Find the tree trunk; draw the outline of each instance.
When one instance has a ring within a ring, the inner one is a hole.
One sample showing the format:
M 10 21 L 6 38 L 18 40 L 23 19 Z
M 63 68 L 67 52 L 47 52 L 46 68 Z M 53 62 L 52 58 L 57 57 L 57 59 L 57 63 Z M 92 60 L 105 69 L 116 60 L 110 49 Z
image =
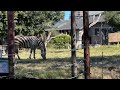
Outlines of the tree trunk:
M 88 30 L 89 32 L 89 24 L 88 11 L 83 11 L 83 18 L 84 32 L 84 60 L 85 58 L 84 65 L 84 72 L 85 76 L 84 74 L 85 78 L 86 79 L 90 79 L 90 57 L 89 46 L 90 40 Z
M 14 44 L 14 38 L 15 34 L 14 29 L 14 11 L 9 11 L 7 12 L 8 24 L 8 38 L 7 36 L 8 40 L 8 53 L 9 67 L 9 76 L 13 76 L 14 74 L 14 63 L 15 57 Z
M 72 68 L 72 75 L 73 79 L 77 79 L 77 70 L 76 57 L 76 30 L 75 17 L 75 11 L 71 11 L 71 49 L 72 49 L 71 53 L 72 65 L 73 63 Z

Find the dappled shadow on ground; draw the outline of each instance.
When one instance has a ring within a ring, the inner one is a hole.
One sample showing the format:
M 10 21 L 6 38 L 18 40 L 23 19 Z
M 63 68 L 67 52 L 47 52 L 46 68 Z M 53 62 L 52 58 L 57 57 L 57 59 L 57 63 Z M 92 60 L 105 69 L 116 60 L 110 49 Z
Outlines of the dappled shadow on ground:
M 112 56 L 92 56 L 90 57 L 91 71 L 92 75 L 91 76 L 92 78 L 97 79 L 102 78 L 99 76 L 97 77 L 93 75 L 94 72 L 94 74 L 96 73 L 101 74 L 101 71 L 98 71 L 102 69 L 104 70 L 104 74 L 109 75 L 111 75 L 110 78 L 112 77 L 112 79 L 120 78 L 120 55 L 114 55 Z M 60 69 L 62 65 L 63 66 L 71 64 L 71 58 L 48 58 L 47 60 L 37 59 L 36 60 L 32 59 L 31 60 L 27 59 L 18 60 L 18 63 L 16 64 L 20 64 L 24 65 L 28 64 L 25 69 L 24 72 L 27 72 L 27 69 L 28 71 L 29 72 L 31 72 L 37 73 L 32 76 L 37 76 L 38 72 L 42 74 L 44 70 L 44 72 L 49 72 L 51 70 L 60 70 Z M 79 65 L 79 67 L 83 66 L 84 68 L 84 63 L 79 61 L 83 60 L 83 57 L 79 57 L 79 59 L 77 59 L 77 62 L 81 62 L 77 64 Z M 69 71 L 67 70 L 64 72 L 69 72 L 70 74 L 71 66 L 67 67 L 64 67 L 64 71 L 65 69 L 69 69 Z M 32 69 L 35 68 L 37 66 L 39 65 L 40 68 L 43 68 L 39 70 L 38 68 L 36 69 Z M 51 75 L 47 73 L 47 75 L 51 76 L 52 77 Z M 53 75 L 53 74 L 51 71 L 50 73 Z M 25 66 L 21 67 L 21 68 L 25 68 L 23 67 Z M 78 70 L 79 72 L 80 67 Z M 31 74 L 32 75 L 34 73 L 31 73 Z M 20 66 L 19 69 L 20 71 Z M 33 67 L 31 68 L 28 67 Z M 112 73 L 113 75 L 110 74 Z M 60 68 L 58 68 L 59 66 Z M 26 68 L 30 68 L 28 69 Z
M 91 57 L 91 74 L 92 72 L 91 76 L 92 78 L 97 79 L 120 79 L 120 55 L 115 55 L 111 56 L 102 56 L 104 57 L 101 56 Z
M 61 67 L 61 66 L 65 66 L 66 65 L 71 64 L 71 62 L 70 58 L 53 58 L 55 59 L 50 58 L 46 60 L 39 59 L 35 59 L 37 60 L 31 59 L 32 60 L 26 59 L 19 60 L 18 59 L 17 64 L 27 65 L 27 67 L 33 67 L 33 68 L 37 66 L 39 67 L 40 64 L 42 68 L 45 67 L 44 70 L 48 70 L 46 71 L 50 70 L 57 69 Z
M 72 76 L 69 74 L 71 69 L 62 69 L 64 68 L 60 69 L 62 68 L 57 69 L 55 66 L 59 67 L 59 65 L 65 66 L 64 65 L 68 60 L 68 64 L 70 62 L 68 58 L 67 61 L 64 57 L 63 59 L 50 59 L 44 60 L 40 59 L 34 60 L 33 59 L 29 60 L 28 59 L 18 60 L 18 62 L 15 68 L 16 73 L 22 74 L 22 75 L 26 76 L 39 77 L 40 79 L 43 78 L 43 79 L 46 78 L 52 79 L 56 78 L 60 79 L 58 78 L 66 78 Z
M 58 62 L 71 62 L 70 59 L 71 58 L 49 58 L 45 60 L 41 59 L 25 59 L 17 60 L 18 63 L 26 64 L 29 63 L 45 63 Z
M 120 66 L 120 55 L 115 55 L 111 56 L 103 56 L 105 57 L 99 56 L 92 56 L 90 57 L 90 61 L 92 66 L 100 65 L 104 65 L 103 66 L 110 64 L 108 65 L 113 65 L 117 66 L 115 67 Z M 47 60 L 39 59 L 25 59 L 17 60 L 18 63 L 27 64 L 27 63 L 31 64 L 29 63 L 34 64 L 32 63 L 36 64 L 35 63 L 39 64 L 44 63 L 62 63 L 66 62 L 67 63 L 71 63 L 71 58 L 48 58 Z M 82 56 L 81 58 L 77 59 L 77 63 L 78 62 L 84 59 L 83 58 Z M 81 63 L 83 63 L 82 61 Z
M 109 66 L 114 66 L 119 67 L 120 65 L 120 55 L 115 55 L 111 56 L 103 56 L 105 57 L 99 56 L 89 58 L 91 59 L 91 65 L 93 66 L 100 65 L 101 67 L 101 65 L 105 67 L 106 66 L 111 65 Z

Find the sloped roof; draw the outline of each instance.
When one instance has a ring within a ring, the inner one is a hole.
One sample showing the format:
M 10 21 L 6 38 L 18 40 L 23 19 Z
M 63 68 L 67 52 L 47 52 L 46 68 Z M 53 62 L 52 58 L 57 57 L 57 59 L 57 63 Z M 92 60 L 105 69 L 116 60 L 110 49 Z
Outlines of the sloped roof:
M 54 30 L 66 30 L 71 29 L 71 20 L 63 20 L 58 22 L 52 27 L 57 29 Z M 96 19 L 98 18 L 100 13 L 103 13 L 103 11 L 89 11 L 89 23 L 92 23 L 93 21 L 93 15 L 95 15 L 95 16 L 94 20 L 98 20 Z M 76 29 L 82 29 L 83 27 L 83 17 L 76 19 Z M 98 22 L 104 22 L 105 20 L 104 19 L 104 15 L 102 15 L 99 20 Z M 50 30 L 49 28 L 48 30 Z
M 105 11 L 89 11 L 89 15 L 96 15 L 104 12 Z
M 96 15 L 104 12 L 105 11 L 89 11 L 89 15 Z M 75 14 L 77 16 L 83 16 L 83 11 L 76 11 Z

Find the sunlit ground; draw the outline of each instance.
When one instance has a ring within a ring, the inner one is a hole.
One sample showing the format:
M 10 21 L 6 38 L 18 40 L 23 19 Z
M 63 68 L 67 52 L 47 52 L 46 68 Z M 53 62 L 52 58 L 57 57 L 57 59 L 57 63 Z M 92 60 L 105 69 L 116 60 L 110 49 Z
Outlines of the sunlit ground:
M 70 56 L 71 58 L 71 52 L 67 49 L 47 49 L 47 59 L 46 61 L 42 60 L 41 56 L 40 55 L 40 50 L 37 50 L 36 53 L 36 60 L 32 59 L 33 60 L 28 59 L 29 55 L 29 50 L 21 50 L 19 54 L 20 54 L 21 60 L 18 60 L 18 62 L 15 67 L 15 73 L 18 74 L 29 77 L 36 77 L 40 79 L 70 79 L 71 77 L 71 61 Z M 90 47 L 90 54 L 91 66 L 90 71 L 91 69 L 91 75 L 90 75 L 92 79 L 120 79 L 120 47 L 114 46 L 100 46 L 100 47 L 93 48 L 95 47 Z M 81 60 L 83 60 L 84 54 L 83 56 L 84 51 L 82 48 L 81 50 L 77 50 L 77 54 L 78 72 L 78 79 L 84 79 L 83 73 L 84 69 L 83 62 L 80 63 Z M 17 61 L 17 57 L 16 55 L 16 59 Z

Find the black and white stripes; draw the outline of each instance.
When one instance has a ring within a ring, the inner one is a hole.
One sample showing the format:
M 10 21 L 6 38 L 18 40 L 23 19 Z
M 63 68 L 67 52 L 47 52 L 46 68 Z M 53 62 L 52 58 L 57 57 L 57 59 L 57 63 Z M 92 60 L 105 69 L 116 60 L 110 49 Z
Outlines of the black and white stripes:
M 17 55 L 20 60 L 20 58 L 18 54 L 18 49 L 21 48 L 30 48 L 30 54 L 29 58 L 31 59 L 31 57 L 32 51 L 34 54 L 33 55 L 35 60 L 35 52 L 36 48 L 37 48 L 41 50 L 41 55 L 43 59 L 46 59 L 46 49 L 44 41 L 41 36 L 40 38 L 39 38 L 35 36 L 15 36 L 15 52 Z

